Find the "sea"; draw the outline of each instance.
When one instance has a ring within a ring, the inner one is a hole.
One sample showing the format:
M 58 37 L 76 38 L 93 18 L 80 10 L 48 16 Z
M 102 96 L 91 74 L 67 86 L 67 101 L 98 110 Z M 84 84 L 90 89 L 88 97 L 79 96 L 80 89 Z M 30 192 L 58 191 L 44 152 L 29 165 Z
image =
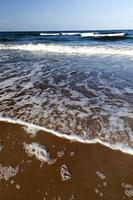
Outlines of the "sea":
M 30 129 L 39 128 L 60 136 L 86 143 L 101 143 L 114 149 L 118 149 L 127 153 L 133 154 L 133 30 L 119 30 L 111 31 L 107 31 L 65 31 L 47 32 L 43 31 L 33 32 L 0 32 L 0 120 L 29 125 Z

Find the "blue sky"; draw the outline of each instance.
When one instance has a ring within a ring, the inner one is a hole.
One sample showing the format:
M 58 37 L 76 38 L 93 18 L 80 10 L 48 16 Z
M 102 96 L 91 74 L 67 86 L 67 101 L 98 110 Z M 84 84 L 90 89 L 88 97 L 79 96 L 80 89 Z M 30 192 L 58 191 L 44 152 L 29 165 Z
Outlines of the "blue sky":
M 0 31 L 7 30 L 7 31 L 16 30 L 41 30 L 45 31 L 50 30 L 82 30 L 105 29 L 133 29 L 133 0 L 0 0 Z

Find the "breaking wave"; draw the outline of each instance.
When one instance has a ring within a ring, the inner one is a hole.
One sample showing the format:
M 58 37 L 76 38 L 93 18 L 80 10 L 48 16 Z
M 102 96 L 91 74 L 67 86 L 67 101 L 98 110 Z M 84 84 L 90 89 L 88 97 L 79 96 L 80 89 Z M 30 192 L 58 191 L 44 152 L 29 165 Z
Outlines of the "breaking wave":
M 122 37 L 126 36 L 126 33 L 122 32 L 118 33 L 105 33 L 91 32 L 83 32 L 85 33 L 77 32 L 59 32 L 57 33 L 40 33 L 40 36 L 76 36 L 78 35 L 82 37 L 97 37 L 95 38 L 100 37 Z
M 32 44 L 14 45 L 5 45 L 1 44 L 0 46 L 0 50 L 14 50 L 31 51 L 39 51 L 55 53 L 68 54 L 68 55 L 72 54 L 87 55 L 107 55 L 124 56 L 133 56 L 133 49 L 131 46 L 130 48 L 126 47 L 118 46 L 120 47 L 115 46 L 117 47 L 98 46 L 71 46 L 65 45 L 47 44 Z
M 84 37 L 94 37 L 98 38 L 105 37 L 122 37 L 126 36 L 126 33 L 104 33 L 106 34 L 91 32 L 93 33 L 82 33 L 81 36 Z
M 66 32 L 62 33 L 63 32 L 59 33 L 40 33 L 40 36 L 75 36 L 80 35 L 80 33 L 72 32 L 68 33 L 70 32 Z
M 58 36 L 60 34 L 58 33 L 40 33 L 40 36 Z

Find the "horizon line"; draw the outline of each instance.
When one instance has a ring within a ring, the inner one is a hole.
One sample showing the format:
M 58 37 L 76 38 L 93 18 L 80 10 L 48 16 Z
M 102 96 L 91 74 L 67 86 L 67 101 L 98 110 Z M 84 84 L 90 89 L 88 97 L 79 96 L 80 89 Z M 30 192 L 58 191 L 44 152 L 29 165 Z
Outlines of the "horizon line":
M 63 30 L 0 30 L 0 32 L 64 32 L 62 31 L 68 32 L 72 32 L 72 31 L 76 32 L 80 31 L 78 32 L 86 31 L 90 31 L 88 32 L 93 31 L 128 31 L 133 30 L 133 28 L 128 28 L 130 29 L 122 28 L 124 29 L 121 28 L 119 29 L 81 29 L 77 30 L 79 29 L 75 30 L 76 29 L 69 30 L 71 29 Z

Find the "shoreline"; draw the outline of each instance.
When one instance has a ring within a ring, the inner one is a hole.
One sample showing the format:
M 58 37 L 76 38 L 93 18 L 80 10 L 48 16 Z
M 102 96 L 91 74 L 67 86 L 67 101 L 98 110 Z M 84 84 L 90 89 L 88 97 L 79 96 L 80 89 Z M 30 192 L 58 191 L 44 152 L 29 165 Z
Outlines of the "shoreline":
M 60 133 L 60 132 L 37 125 L 23 121 L 18 119 L 14 119 L 8 118 L 0 117 L 0 122 L 10 123 L 18 125 L 23 126 L 26 128 L 30 135 L 31 134 L 36 135 L 36 132 L 41 131 L 52 134 L 53 135 L 57 137 L 65 139 L 70 141 L 77 142 L 85 144 L 99 144 L 108 148 L 113 149 L 111 150 L 121 151 L 121 152 L 126 154 L 133 155 L 133 149 L 130 147 L 126 147 L 115 144 L 110 144 L 101 140 L 96 138 L 92 139 L 85 139 L 77 135 L 69 135 Z
M 67 199 L 69 200 L 76 199 L 84 200 L 88 199 L 95 200 L 103 199 L 107 200 L 129 199 L 133 199 L 133 177 L 131 176 L 133 172 L 133 159 L 132 155 L 125 154 L 119 151 L 113 150 L 100 144 L 85 144 L 74 141 L 67 140 L 45 132 L 41 130 L 33 137 L 33 135 L 26 132 L 22 125 L 15 124 L 0 121 L 0 143 L 3 147 L 0 152 L 0 162 L 3 166 L 7 167 L 11 166 L 14 170 L 19 165 L 19 170 L 6 180 L 3 177 L 0 181 L 0 194 L 1 200 L 15 199 L 19 199 L 23 200 L 27 199 L 38 200 L 63 200 Z M 34 144 L 32 143 L 43 145 L 46 147 L 46 154 L 43 156 L 50 158 L 51 163 L 40 161 L 37 156 L 27 154 L 24 148 L 24 143 L 29 144 Z M 67 180 L 63 180 L 61 170 L 64 165 L 67 167 L 66 174 L 68 178 Z

